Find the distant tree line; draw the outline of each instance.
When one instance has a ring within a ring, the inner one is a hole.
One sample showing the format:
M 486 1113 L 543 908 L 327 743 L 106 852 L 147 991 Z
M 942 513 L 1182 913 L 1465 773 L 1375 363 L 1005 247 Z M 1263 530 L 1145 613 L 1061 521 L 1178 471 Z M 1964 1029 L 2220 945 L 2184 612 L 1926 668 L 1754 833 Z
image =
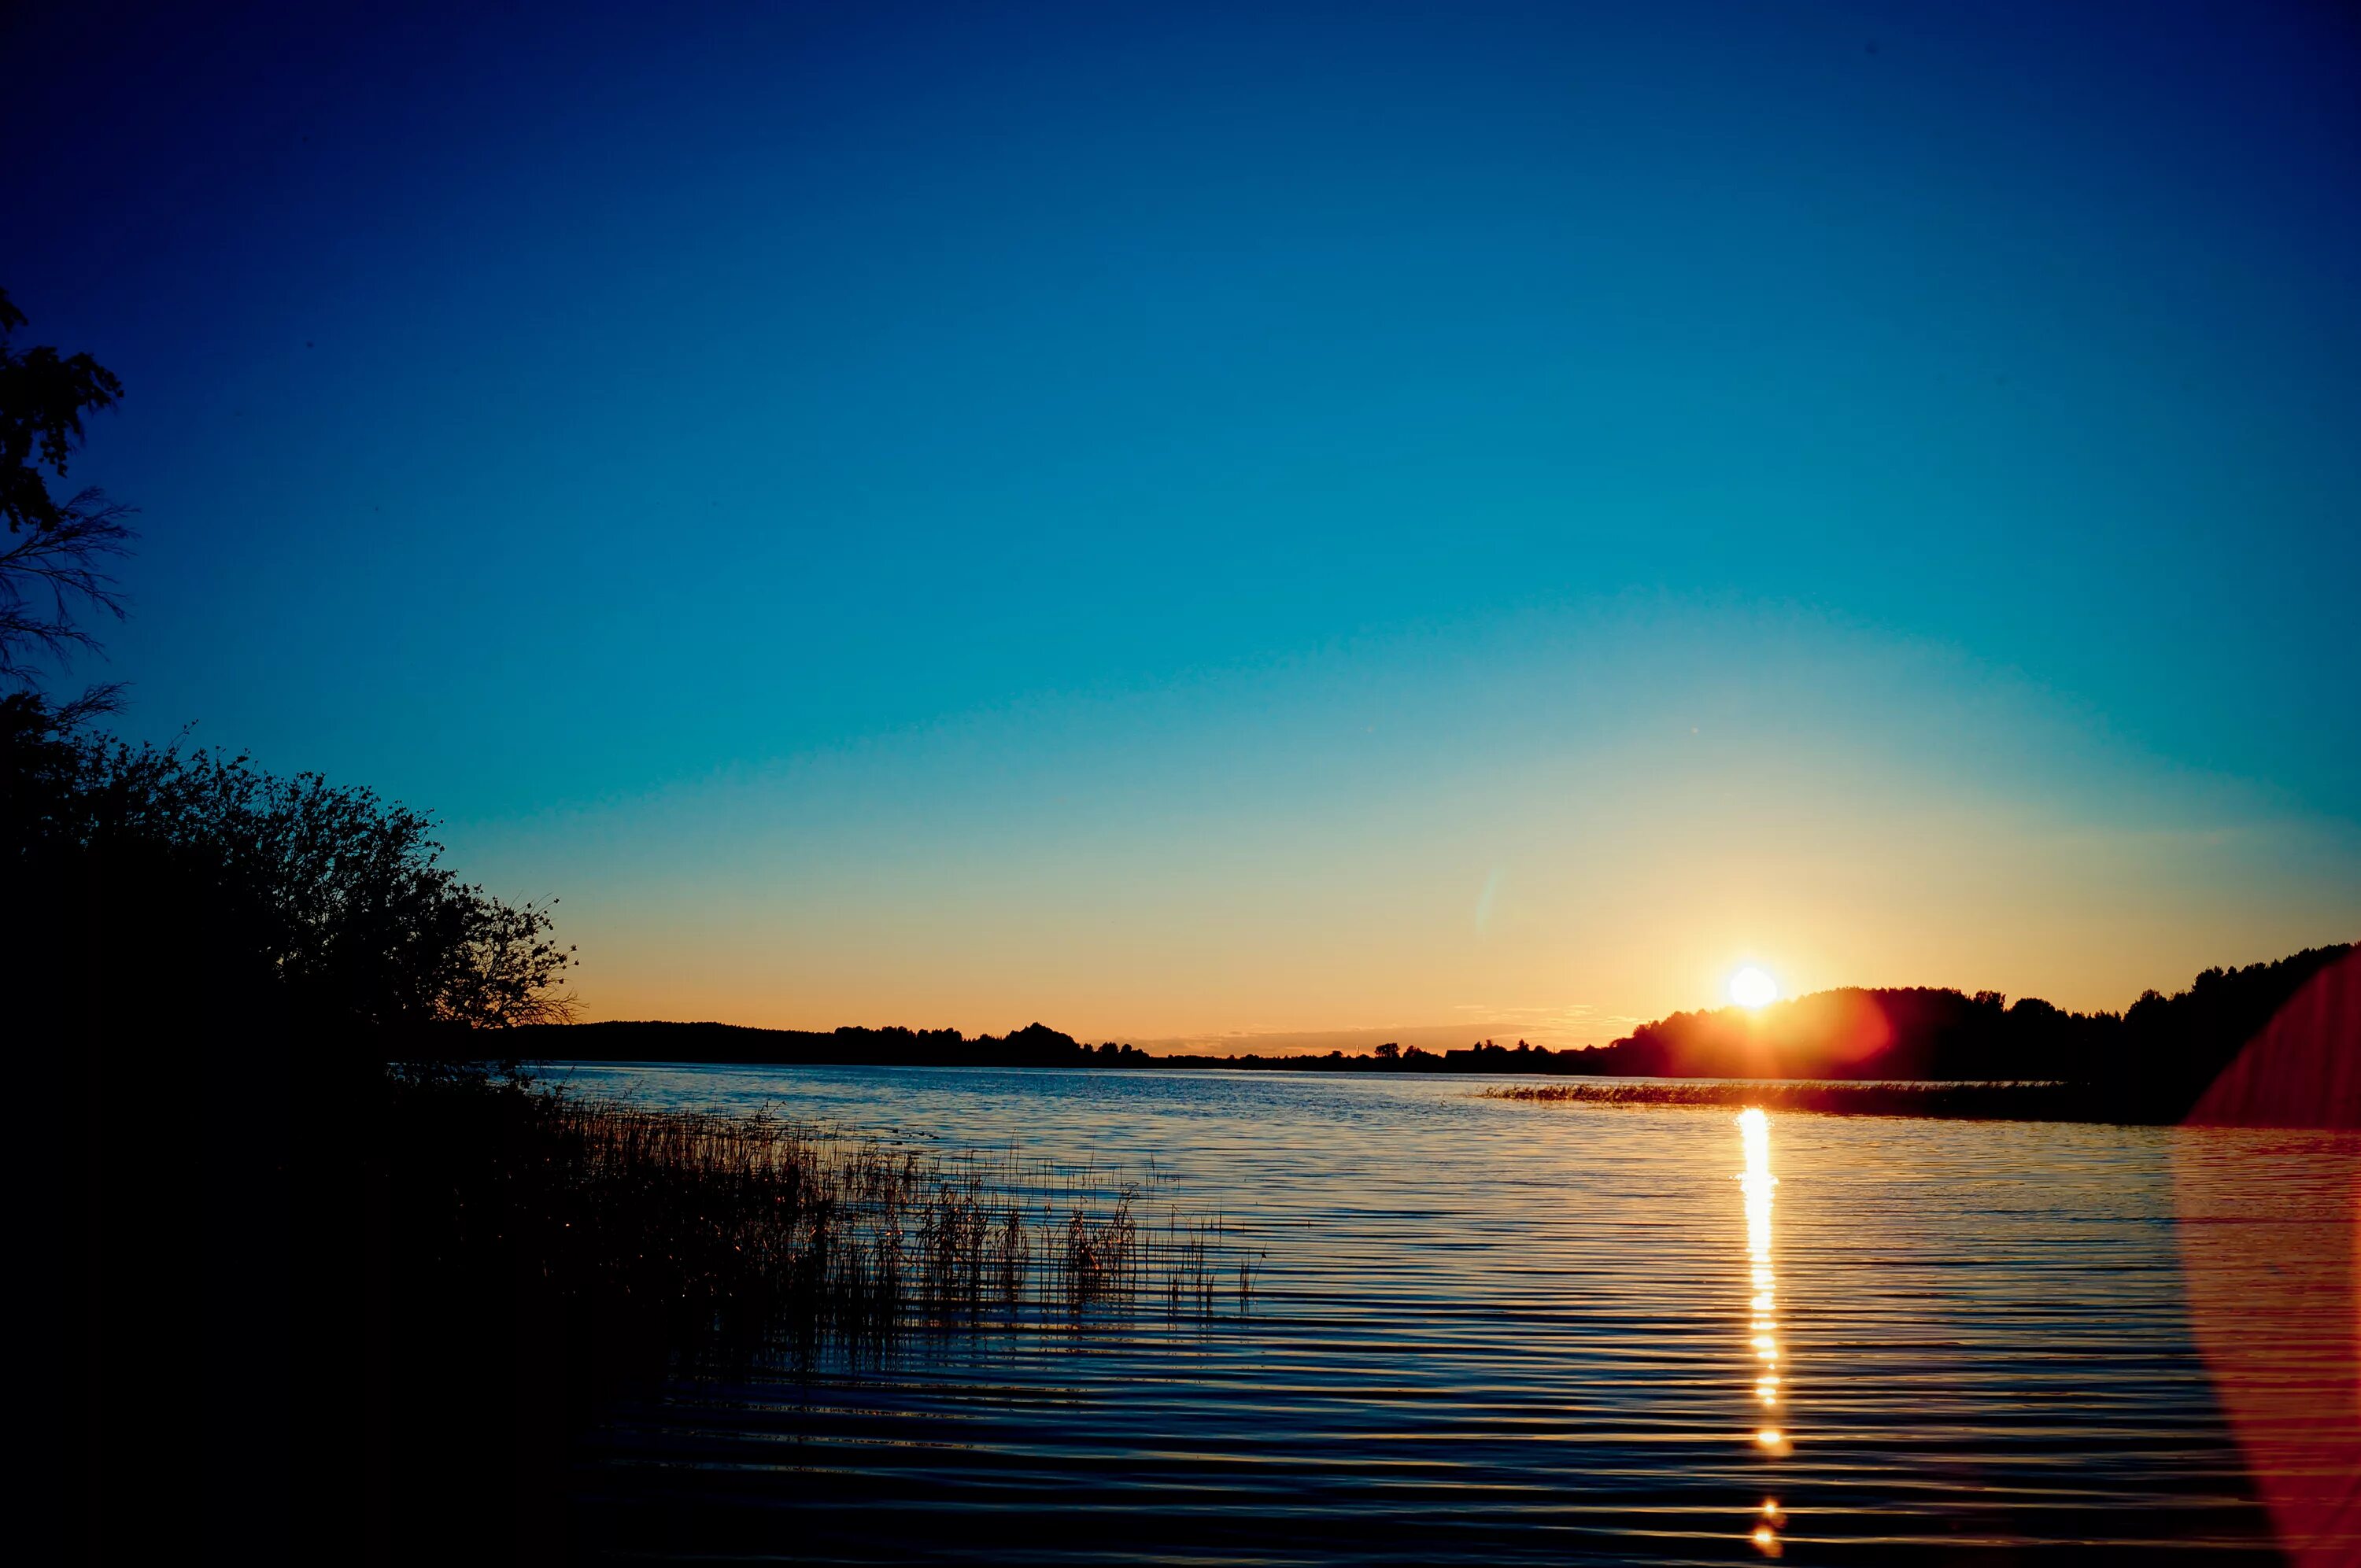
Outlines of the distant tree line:
M 759 1065 L 851 1065 L 1009 1067 L 1158 1066 L 1170 1059 L 1153 1057 L 1131 1046 L 1108 1042 L 1093 1047 L 1038 1022 L 1006 1035 L 967 1036 L 956 1029 L 846 1026 L 829 1031 L 785 1030 L 720 1024 L 648 1021 L 577 1024 L 559 1030 L 537 1028 L 522 1032 L 517 1044 L 527 1055 L 579 1061 L 681 1061 Z
M 1367 1053 L 1310 1055 L 1151 1055 L 1111 1041 L 1093 1047 L 1038 1023 L 1003 1037 L 897 1027 L 788 1031 L 710 1024 L 608 1023 L 527 1032 L 532 1054 L 578 1060 L 683 1060 L 755 1064 L 940 1065 L 1064 1068 L 1568 1075 L 1785 1080 L 2058 1081 L 2092 1087 L 2111 1113 L 2141 1120 L 2177 1118 L 2304 983 L 2353 948 L 2344 944 L 2307 949 L 2274 962 L 2203 970 L 2187 990 L 2169 996 L 2149 990 L 2125 1012 L 2067 1013 L 2040 999 L 1932 988 L 1839 988 L 1752 1010 L 1736 1007 L 1672 1014 L 1606 1046 L 1562 1049 L 1485 1040 L 1438 1053 L 1389 1042 Z

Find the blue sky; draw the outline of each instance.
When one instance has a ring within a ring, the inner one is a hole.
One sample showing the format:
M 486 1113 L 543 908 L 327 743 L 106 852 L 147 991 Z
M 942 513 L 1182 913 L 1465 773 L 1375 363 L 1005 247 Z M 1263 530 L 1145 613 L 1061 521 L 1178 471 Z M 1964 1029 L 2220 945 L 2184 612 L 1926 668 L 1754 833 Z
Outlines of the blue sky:
M 133 620 L 108 639 L 139 732 L 199 736 L 439 809 L 459 858 L 503 892 L 566 894 L 594 1013 L 1009 1025 L 1033 1016 L 1137 1038 L 1617 1018 L 1697 1003 L 1744 952 L 1780 955 L 1788 981 L 1988 984 L 2093 1005 L 2361 925 L 2361 735 L 2350 675 L 2361 425 L 2361 38 L 2327 6 L 712 7 L 698 16 L 419 7 L 376 20 L 235 7 L 159 22 L 136 7 L 7 23 L 33 88 L 0 108 L 18 163 L 1 278 L 44 340 L 93 350 L 131 389 L 75 470 L 145 509 Z

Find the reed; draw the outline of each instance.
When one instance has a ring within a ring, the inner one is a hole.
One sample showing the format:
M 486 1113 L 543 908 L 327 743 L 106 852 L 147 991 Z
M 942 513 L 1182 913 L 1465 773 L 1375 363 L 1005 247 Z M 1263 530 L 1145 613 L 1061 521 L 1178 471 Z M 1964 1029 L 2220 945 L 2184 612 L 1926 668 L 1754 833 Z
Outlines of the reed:
M 828 1346 L 875 1357 L 917 1336 L 994 1326 L 1080 1328 L 1159 1299 L 1170 1317 L 1213 1320 L 1222 1302 L 1212 1283 L 1235 1251 L 1219 1219 L 1188 1214 L 1153 1171 L 1144 1181 L 1118 1168 L 974 1153 L 941 1154 L 760 1113 L 740 1117 L 675 1112 L 549 1092 L 410 1084 L 390 1087 L 386 1138 L 398 1265 L 423 1286 L 441 1275 L 462 1298 L 467 1280 L 522 1271 L 574 1321 L 633 1326 L 622 1336 L 655 1337 L 673 1368 L 777 1354 L 805 1360 Z M 1167 1209 L 1162 1227 L 1140 1223 L 1152 1201 Z M 1237 1309 L 1249 1305 L 1242 1258 Z
M 1958 1082 L 1788 1080 L 1777 1081 L 1717 1081 L 1518 1084 L 1486 1089 L 1479 1097 L 1534 1102 L 1569 1102 L 1607 1105 L 1738 1106 L 1792 1113 L 2026 1121 L 2116 1121 L 2133 1119 L 2112 1112 L 2088 1086 L 2057 1081 L 1993 1081 Z

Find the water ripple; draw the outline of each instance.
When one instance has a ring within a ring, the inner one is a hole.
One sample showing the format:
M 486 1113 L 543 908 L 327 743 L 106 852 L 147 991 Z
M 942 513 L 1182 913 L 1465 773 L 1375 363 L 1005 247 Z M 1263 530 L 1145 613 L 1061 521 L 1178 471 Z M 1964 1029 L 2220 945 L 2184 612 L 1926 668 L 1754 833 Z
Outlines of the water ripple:
M 2264 1271 L 2318 1255 L 2345 1262 L 2313 1295 L 2348 1309 L 2352 1200 L 2361 1148 L 2338 1135 L 1785 1116 L 1741 1131 L 1728 1111 L 1479 1101 L 1459 1080 L 1202 1073 L 582 1068 L 578 1083 L 700 1108 L 774 1105 L 867 1130 L 928 1129 L 950 1143 L 1159 1169 L 1193 1207 L 1224 1212 L 1232 1243 L 1268 1256 L 1248 1311 L 1197 1325 L 1144 1313 L 1074 1335 L 1006 1332 L 926 1342 L 883 1369 L 825 1365 L 764 1380 L 681 1384 L 656 1404 L 622 1410 L 582 1461 L 589 1539 L 620 1557 L 1046 1563 L 1854 1563 L 2277 1557 L 2240 1436 L 2275 1483 L 2334 1486 L 2268 1442 L 2301 1410 L 2282 1397 L 2235 1435 L 2192 1331 L 2180 1245 L 2185 1228 L 2235 1223 L 2243 1183 L 2268 1182 L 2273 1223 L 2262 1245 L 2199 1255 Z M 2351 1371 L 2333 1319 L 2246 1359 L 2284 1391 Z M 2205 1172 L 2206 1212 L 2183 1215 L 2191 1169 Z

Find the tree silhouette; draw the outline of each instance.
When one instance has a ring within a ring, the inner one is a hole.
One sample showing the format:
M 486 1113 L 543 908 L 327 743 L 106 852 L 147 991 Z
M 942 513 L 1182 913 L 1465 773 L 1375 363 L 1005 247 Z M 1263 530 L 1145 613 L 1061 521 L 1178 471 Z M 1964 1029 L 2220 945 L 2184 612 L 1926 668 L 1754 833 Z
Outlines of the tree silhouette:
M 122 618 L 123 605 L 108 564 L 126 554 L 134 509 L 113 501 L 96 488 L 85 488 L 60 499 L 50 491 L 49 478 L 65 478 L 71 455 L 83 442 L 85 415 L 115 405 L 123 394 L 119 379 L 85 352 L 65 356 L 50 345 L 16 349 L 13 341 L 27 320 L 0 289 L 0 517 L 5 520 L 9 537 L 0 551 L 0 677 L 26 688 L 37 684 L 40 661 L 64 662 L 77 650 L 96 650 L 96 641 L 76 617 L 92 609 Z M 114 687 L 96 687 L 72 705 L 85 715 L 114 707 Z
M 183 945 L 201 932 L 210 963 L 306 1031 L 382 1042 L 390 1052 L 468 1033 L 570 1019 L 570 1001 L 559 989 L 573 952 L 554 941 L 548 905 L 502 903 L 443 865 L 429 818 L 358 787 L 335 785 L 315 773 L 277 778 L 244 759 L 61 731 L 37 693 L 0 696 L 0 862 L 34 903 L 65 914 L 78 887 L 104 886 L 105 906 L 173 915 L 168 929 Z
M 14 344 L 27 319 L 0 291 L 0 510 L 9 532 L 0 551 L 0 677 L 19 689 L 0 694 L 0 865 L 11 877 L 10 930 L 22 925 L 55 961 L 24 970 L 54 984 L 69 948 L 83 972 L 83 1011 L 95 1018 L 142 1007 L 151 1034 L 169 989 L 152 982 L 167 970 L 212 988 L 228 1010 L 262 1009 L 303 1030 L 434 1054 L 452 1034 L 567 1020 L 572 1011 L 558 984 L 574 959 L 552 939 L 549 906 L 501 903 L 444 867 L 426 817 L 313 774 L 275 778 L 238 757 L 123 743 L 86 730 L 87 720 L 119 705 L 111 685 L 60 702 L 38 690 L 41 664 L 97 646 L 77 614 L 124 610 L 107 564 L 126 554 L 132 511 L 93 488 L 54 495 L 84 436 L 84 418 L 120 400 L 120 380 L 89 356 Z

